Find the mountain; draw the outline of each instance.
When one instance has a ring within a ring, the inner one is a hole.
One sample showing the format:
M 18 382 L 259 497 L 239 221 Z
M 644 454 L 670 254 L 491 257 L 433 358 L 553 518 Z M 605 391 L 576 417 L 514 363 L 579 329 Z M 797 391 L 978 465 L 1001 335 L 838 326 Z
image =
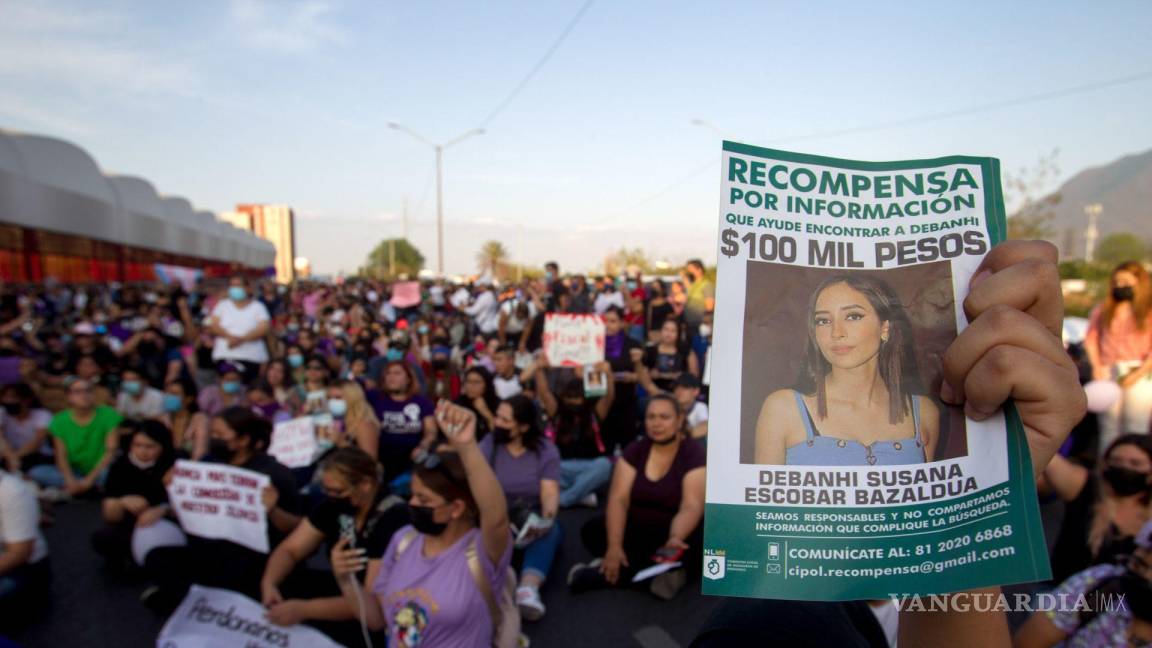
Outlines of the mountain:
M 1060 247 L 1061 258 L 1083 258 L 1085 253 L 1084 233 L 1089 220 L 1084 211 L 1085 206 L 1096 203 L 1103 206 L 1097 225 L 1099 232 L 1097 242 L 1110 234 L 1128 232 L 1152 242 L 1152 150 L 1141 153 L 1125 156 L 1107 165 L 1083 170 L 1065 182 L 1058 190 L 1061 200 L 1052 210 L 1054 214 L 1051 241 Z

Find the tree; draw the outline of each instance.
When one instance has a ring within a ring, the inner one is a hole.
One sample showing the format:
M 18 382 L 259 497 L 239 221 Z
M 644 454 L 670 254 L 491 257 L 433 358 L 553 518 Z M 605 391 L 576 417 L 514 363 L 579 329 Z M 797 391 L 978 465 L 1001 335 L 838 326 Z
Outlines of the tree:
M 604 265 L 605 273 L 610 276 L 616 276 L 631 269 L 636 269 L 643 273 L 649 273 L 652 267 L 652 263 L 647 254 L 639 247 L 631 249 L 623 247 L 606 257 Z
M 501 242 L 495 240 L 491 240 L 484 243 L 477 255 L 477 261 L 481 273 L 490 273 L 494 278 L 498 275 L 509 256 L 507 250 Z
M 1143 261 L 1149 254 L 1149 245 L 1135 234 L 1127 233 L 1115 233 L 1105 237 L 1097 244 L 1094 256 L 1096 260 L 1110 268 L 1127 261 Z
M 1059 174 L 1059 168 L 1056 160 L 1059 150 L 1053 150 L 1050 154 L 1040 156 L 1035 168 L 1022 168 L 1016 173 L 1005 173 L 1004 186 L 1006 208 L 1013 206 L 1007 221 L 1008 239 L 1050 239 L 1054 233 L 1051 223 L 1054 217 L 1054 208 L 1061 202 L 1061 196 L 1057 191 L 1037 199 L 1038 194 L 1046 189 Z
M 414 276 L 424 267 L 425 257 L 406 239 L 392 238 L 381 241 L 369 254 L 364 267 L 360 269 L 362 274 L 375 279 L 393 279 L 402 273 Z

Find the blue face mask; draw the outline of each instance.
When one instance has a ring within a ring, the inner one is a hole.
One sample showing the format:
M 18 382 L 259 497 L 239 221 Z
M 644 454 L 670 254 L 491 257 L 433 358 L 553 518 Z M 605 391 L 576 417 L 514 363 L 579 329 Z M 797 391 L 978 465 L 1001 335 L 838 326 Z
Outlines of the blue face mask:
M 425 325 L 420 325 L 417 330 L 420 335 L 424 335 L 428 334 L 429 330 L 429 327 Z
M 288 364 L 293 368 L 299 368 L 304 364 L 304 360 L 303 356 L 295 354 L 287 355 Z
M 121 387 L 124 392 L 130 395 L 137 395 L 141 393 L 142 389 L 142 385 L 139 381 L 133 380 L 127 380 L 122 383 Z
M 626 285 L 629 291 L 634 291 L 637 287 L 637 283 L 634 281 L 627 281 Z
M 340 418 L 344 417 L 347 412 L 347 402 L 342 399 L 329 399 L 327 402 L 329 412 L 335 417 Z
M 180 396 L 172 394 L 165 394 L 163 398 L 163 407 L 166 412 L 170 413 L 174 413 L 182 409 L 182 399 Z
M 404 353 L 397 349 L 389 349 L 386 353 L 386 358 L 389 362 L 401 360 L 404 358 Z
M 231 300 L 236 301 L 244 301 L 247 297 L 247 293 L 244 287 L 238 286 L 231 286 L 228 290 L 228 295 Z
M 225 381 L 221 383 L 221 387 L 224 392 L 228 394 L 236 394 L 240 392 L 241 386 L 239 382 L 235 381 Z

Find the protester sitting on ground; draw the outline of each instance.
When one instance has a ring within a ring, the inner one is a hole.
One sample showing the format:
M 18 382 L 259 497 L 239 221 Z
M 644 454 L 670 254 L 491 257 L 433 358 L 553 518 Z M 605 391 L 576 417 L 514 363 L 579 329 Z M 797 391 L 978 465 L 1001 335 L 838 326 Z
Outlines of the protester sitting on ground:
M 112 563 L 121 563 L 129 557 L 132 533 L 138 517 L 153 508 L 164 508 L 168 500 L 163 478 L 176 460 L 171 431 L 158 420 L 145 420 L 140 422 L 130 437 L 128 450 L 113 462 L 109 469 L 102 502 L 103 527 L 94 533 L 92 540 L 94 549 Z
M 597 558 L 590 563 L 574 565 L 569 575 L 569 585 L 576 591 L 626 583 L 636 571 L 648 566 L 659 552 L 682 562 L 689 569 L 698 569 L 702 553 L 702 520 L 704 508 L 705 454 L 702 446 L 686 436 L 685 419 L 676 400 L 669 395 L 656 395 L 649 400 L 644 412 L 645 437 L 629 446 L 615 465 L 605 515 L 587 522 L 580 532 L 585 548 Z M 686 572 L 682 567 L 657 576 L 650 584 L 649 590 L 659 598 L 670 599 L 686 584 Z
M 304 380 L 297 386 L 297 396 L 302 404 L 300 414 L 313 415 L 326 412 L 326 394 L 329 383 L 330 373 L 326 362 L 319 356 L 310 357 L 305 366 Z
M 657 342 L 645 349 L 644 364 L 648 369 L 652 381 L 664 391 L 672 391 L 676 379 L 685 372 L 699 377 L 699 368 L 696 356 L 687 345 L 682 333 L 682 326 L 679 320 L 669 317 L 662 325 Z
M 56 414 L 48 425 L 53 440 L 55 463 L 36 466 L 29 471 L 29 476 L 42 486 L 48 488 L 63 488 L 68 495 L 76 496 L 88 492 L 104 482 L 107 468 L 116 457 L 119 450 L 119 436 L 115 431 L 123 418 L 113 408 L 95 404 L 92 384 L 86 380 L 75 378 L 66 383 L 68 408 Z
M 145 602 L 159 612 L 170 612 L 182 599 L 191 583 L 234 590 L 253 598 L 258 598 L 267 555 L 235 543 L 192 536 L 184 547 L 162 547 L 154 549 L 146 556 L 145 569 L 157 586 L 146 592 Z M 233 406 L 212 418 L 211 425 L 210 453 L 206 460 L 249 470 L 268 476 L 272 482 L 261 492 L 261 500 L 267 515 L 267 532 L 270 550 L 275 548 L 300 522 L 301 505 L 297 487 L 290 470 L 266 453 L 270 440 L 272 424 L 247 408 Z
M 0 632 L 11 630 L 28 621 L 33 613 L 42 608 L 47 600 L 51 578 L 48 546 L 40 530 L 40 508 L 34 487 L 19 477 L 0 468 L 0 612 Z
M 125 369 L 121 375 L 120 391 L 116 403 L 116 410 L 125 418 L 139 419 L 156 418 L 164 414 L 163 401 L 163 392 L 148 385 L 140 371 L 133 369 Z
M 1047 648 L 1058 644 L 1068 648 L 1145 645 L 1152 643 L 1152 563 L 1152 524 L 1146 524 L 1137 535 L 1132 554 L 1121 564 L 1098 564 L 1077 573 L 1062 582 L 1050 595 L 1058 602 L 1056 608 L 1033 613 L 1014 635 L 1013 644 L 1019 648 Z
M 689 373 L 680 375 L 673 383 L 671 394 L 676 400 L 685 414 L 688 428 L 691 437 L 695 439 L 703 439 L 707 436 L 709 412 L 707 404 L 699 400 L 701 385 L 699 378 Z M 669 393 L 656 385 L 652 380 L 638 353 L 634 353 L 633 358 L 637 360 L 635 367 L 638 378 L 638 383 L 650 394 Z
M 518 370 L 515 363 L 515 352 L 514 347 L 500 346 L 493 355 L 495 367 L 493 382 L 497 397 L 504 400 L 522 393 L 529 384 L 536 369 L 535 364 L 530 364 L 523 369 Z
M 208 417 L 199 410 L 196 396 L 190 384 L 179 380 L 167 383 L 163 399 L 165 414 L 159 418 L 171 431 L 173 448 L 183 457 L 198 460 L 208 453 Z
M 264 339 L 270 327 L 270 315 L 262 303 L 253 299 L 249 283 L 243 275 L 235 275 L 230 280 L 226 298 L 217 302 L 207 321 L 207 329 L 216 337 L 211 360 L 216 362 L 227 361 L 237 366 L 246 384 L 256 378 L 262 365 L 270 359 Z
M 500 401 L 495 391 L 492 374 L 486 368 L 479 366 L 473 366 L 466 371 L 462 385 L 462 392 L 455 400 L 455 404 L 470 410 L 477 416 L 477 438 L 481 440 L 487 435 L 494 425 L 495 410 Z
M 375 631 L 387 627 L 390 645 L 403 646 L 418 642 L 428 646 L 486 646 L 494 643 L 494 630 L 518 632 L 517 619 L 501 614 L 499 627 L 494 620 L 500 609 L 496 602 L 507 585 L 512 548 L 505 497 L 495 474 L 475 440 L 476 418 L 469 410 L 443 402 L 437 409 L 438 422 L 447 435 L 453 451 L 422 454 L 412 477 L 410 506 L 412 526 L 395 533 L 377 569 L 362 550 L 349 548 L 342 539 L 331 552 L 332 568 L 349 607 L 366 600 L 367 625 Z M 366 567 L 363 590 L 351 576 Z
M 508 503 L 509 519 L 519 532 L 517 545 L 525 550 L 516 600 L 523 619 L 531 621 L 539 620 L 546 612 L 538 590 L 547 577 L 563 538 L 561 526 L 555 520 L 559 508 L 560 494 L 560 455 L 555 445 L 541 432 L 535 404 L 525 396 L 519 395 L 505 400 L 497 407 L 494 427 L 491 434 L 479 443 L 479 447 L 492 466 Z M 533 515 L 540 518 L 540 523 L 523 532 Z
M 623 313 L 618 308 L 610 308 L 603 316 L 605 327 L 605 359 L 611 366 L 615 381 L 615 396 L 609 415 L 605 417 L 602 437 L 610 453 L 618 447 L 625 448 L 637 438 L 637 415 L 638 407 L 636 389 L 637 378 L 634 369 L 631 350 L 643 348 L 623 331 Z
M 1066 505 L 1061 530 L 1052 551 L 1051 559 L 1054 580 L 1061 581 L 1091 565 L 1114 562 L 1121 556 L 1132 553 L 1134 536 L 1152 516 L 1152 439 L 1146 434 L 1132 434 L 1118 437 L 1101 457 L 1099 472 L 1095 473 L 1057 454 L 1044 469 L 1041 487 L 1050 488 Z
M 52 463 L 48 429 L 53 414 L 42 408 L 33 390 L 27 383 L 17 382 L 0 387 L 0 433 L 17 462 L 17 469 L 26 472 L 36 465 Z
M 559 506 L 566 508 L 580 504 L 595 507 L 597 503 L 596 492 L 609 482 L 613 465 L 607 454 L 608 450 L 600 433 L 615 398 L 615 382 L 609 363 L 601 363 L 595 368 L 607 374 L 605 396 L 590 400 L 586 398 L 582 378 L 573 377 L 562 387 L 558 399 L 551 391 L 544 370 L 548 364 L 547 356 L 542 353 L 538 360 L 541 370 L 536 373 L 536 389 L 540 404 L 549 422 L 550 434 L 561 456 Z
M 384 389 L 369 394 L 369 400 L 381 423 L 377 456 L 390 480 L 411 470 L 411 459 L 422 451 L 427 452 L 434 447 L 437 437 L 437 430 L 432 403 L 418 393 L 418 385 L 412 367 L 404 360 L 395 360 L 385 365 L 381 381 Z
M 294 415 L 300 410 L 301 402 L 290 368 L 285 360 L 277 358 L 272 360 L 268 363 L 265 375 L 266 382 L 272 387 L 275 400 L 279 403 L 282 409 Z M 301 363 L 303 363 L 303 356 L 298 354 Z
M 353 444 L 373 457 L 378 455 L 380 423 L 367 399 L 364 391 L 357 382 L 350 380 L 342 380 L 327 387 L 327 409 L 334 422 L 333 440 L 336 446 L 341 447 Z
M 247 401 L 241 367 L 231 362 L 222 362 L 217 365 L 218 383 L 209 385 L 200 390 L 198 397 L 198 407 L 207 417 L 212 417 L 231 407 L 246 406 Z
M 109 386 L 113 384 L 114 377 L 111 377 L 92 355 L 82 355 L 75 360 L 73 374 L 77 378 L 86 380 L 92 387 L 95 405 L 114 407 L 115 403 L 115 397 L 113 389 Z
M 382 471 L 373 456 L 357 448 L 342 448 L 331 453 L 320 465 L 320 479 L 325 498 L 270 555 L 261 582 L 261 601 L 269 609 L 268 619 L 280 625 L 319 621 L 335 622 L 358 619 L 357 607 L 349 605 L 328 571 L 322 572 L 300 568 L 323 544 L 329 553 L 342 537 L 352 537 L 351 547 L 362 549 L 369 560 L 369 569 L 379 569 L 379 562 L 395 532 L 409 523 L 408 507 L 397 497 L 388 495 L 382 484 Z M 316 624 L 337 639 L 359 639 L 359 626 Z M 365 571 L 356 574 L 362 586 Z

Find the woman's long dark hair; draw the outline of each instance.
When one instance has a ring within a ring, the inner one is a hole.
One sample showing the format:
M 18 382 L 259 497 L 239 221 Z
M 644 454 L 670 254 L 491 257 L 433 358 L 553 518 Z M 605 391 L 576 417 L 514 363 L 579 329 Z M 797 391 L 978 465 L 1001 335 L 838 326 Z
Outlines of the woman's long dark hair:
M 504 404 L 508 404 L 512 408 L 513 419 L 517 425 L 526 425 L 527 429 L 523 433 L 521 437 L 522 444 L 530 450 L 538 451 L 541 443 L 542 433 L 536 408 L 532 400 L 523 395 L 518 394 L 503 401 Z
M 499 398 L 496 394 L 493 375 L 486 367 L 479 365 L 474 365 L 465 372 L 465 378 L 470 374 L 474 374 L 481 377 L 485 383 L 483 398 L 490 411 L 494 413 L 500 402 Z
M 796 388 L 806 395 L 815 394 L 820 419 L 827 418 L 826 378 L 832 368 L 818 346 L 813 315 L 818 297 L 828 287 L 842 283 L 866 296 L 881 322 L 889 322 L 888 341 L 881 344 L 878 356 L 878 371 L 889 392 L 889 422 L 898 425 L 911 410 L 913 395 L 924 390 L 913 348 L 913 339 L 910 322 L 899 298 L 886 282 L 876 277 L 860 273 L 833 275 L 819 284 L 810 297 L 807 310 L 808 339 Z
M 249 441 L 249 451 L 254 455 L 266 452 L 270 442 L 272 430 L 271 422 L 256 414 L 250 408 L 239 406 L 233 406 L 223 410 L 217 416 L 234 431 L 238 437 L 247 437 Z
M 1120 272 L 1127 272 L 1133 275 L 1137 280 L 1131 305 L 1134 318 L 1138 330 L 1143 331 L 1152 308 L 1152 279 L 1147 271 L 1139 261 L 1127 261 L 1116 266 L 1110 275 L 1110 279 Z M 1101 335 L 1107 335 L 1116 307 L 1120 304 L 1113 297 L 1109 289 L 1100 310 Z

